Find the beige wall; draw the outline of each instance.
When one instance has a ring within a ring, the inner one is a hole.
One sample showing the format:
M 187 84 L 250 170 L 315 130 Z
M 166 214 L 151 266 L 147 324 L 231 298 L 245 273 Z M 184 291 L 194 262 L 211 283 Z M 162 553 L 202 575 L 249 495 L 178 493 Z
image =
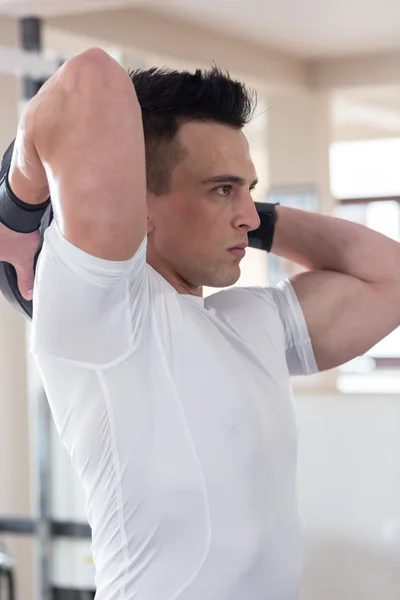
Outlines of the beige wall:
M 2 297 L 0 297 L 0 380 L 1 384 L 0 399 L 0 516 L 28 517 L 32 515 L 30 480 L 31 476 L 30 469 L 30 436 L 28 410 L 26 363 L 25 326 L 23 317 L 13 311 Z M 0 542 L 4 542 L 16 561 L 17 571 L 18 598 L 33 599 L 34 582 L 35 544 L 31 537 L 4 535 L 0 534 Z M 5 149 L 15 136 L 18 119 L 18 108 L 19 94 L 17 80 L 13 77 L 0 75 L 0 148 Z M 16 45 L 18 33 L 15 21 L 0 20 L 0 38 L 2 44 Z
M 400 85 L 400 52 L 381 53 L 375 55 L 351 56 L 346 56 L 338 58 L 328 58 L 311 62 L 308 67 L 309 71 L 309 79 L 313 86 L 319 89 L 346 89 L 347 87 L 362 86 L 375 86 Z
M 316 188 L 318 196 L 318 209 L 322 212 L 331 213 L 334 206 L 330 191 L 329 164 L 329 148 L 332 140 L 330 94 L 325 92 L 292 91 L 269 93 L 267 97 L 268 111 L 268 136 L 267 143 L 269 162 L 269 183 L 272 188 L 283 188 L 288 187 L 299 188 L 311 186 Z

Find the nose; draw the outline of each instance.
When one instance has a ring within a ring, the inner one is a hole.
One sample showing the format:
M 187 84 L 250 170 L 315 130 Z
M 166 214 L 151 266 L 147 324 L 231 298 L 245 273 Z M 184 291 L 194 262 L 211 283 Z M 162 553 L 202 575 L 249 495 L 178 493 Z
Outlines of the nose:
M 260 218 L 258 214 L 257 210 L 250 192 L 246 191 L 248 192 L 244 193 L 240 203 L 240 208 L 237 213 L 235 219 L 235 227 L 243 231 L 244 229 L 247 232 L 255 230 L 260 226 Z

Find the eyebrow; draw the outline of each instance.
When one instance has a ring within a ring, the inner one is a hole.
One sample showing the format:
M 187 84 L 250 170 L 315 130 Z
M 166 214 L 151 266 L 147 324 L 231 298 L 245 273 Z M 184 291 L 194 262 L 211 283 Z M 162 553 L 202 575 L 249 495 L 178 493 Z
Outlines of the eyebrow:
M 205 185 L 211 183 L 229 183 L 236 184 L 240 186 L 245 186 L 247 181 L 241 177 L 229 174 L 221 174 L 223 175 L 214 176 L 201 182 Z M 254 188 L 258 182 L 258 177 L 250 184 L 249 188 Z

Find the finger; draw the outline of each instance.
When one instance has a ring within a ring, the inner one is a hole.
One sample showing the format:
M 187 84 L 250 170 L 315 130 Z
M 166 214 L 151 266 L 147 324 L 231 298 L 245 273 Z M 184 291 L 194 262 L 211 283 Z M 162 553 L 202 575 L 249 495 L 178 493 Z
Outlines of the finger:
M 34 274 L 32 266 L 29 269 L 24 267 L 16 266 L 17 281 L 19 290 L 24 299 L 29 301 L 32 300 L 34 280 Z

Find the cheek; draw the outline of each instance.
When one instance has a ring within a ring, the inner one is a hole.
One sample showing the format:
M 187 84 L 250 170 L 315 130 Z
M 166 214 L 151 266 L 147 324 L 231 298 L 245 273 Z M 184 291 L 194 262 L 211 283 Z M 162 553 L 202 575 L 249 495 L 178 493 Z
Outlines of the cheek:
M 200 216 L 193 211 L 191 211 L 187 210 L 167 210 L 164 215 L 160 215 L 158 240 L 164 251 L 178 258 L 192 249 L 199 249 L 204 243 L 204 239 L 207 235 L 206 230 Z
M 157 215 L 158 240 L 166 250 L 174 252 L 180 251 L 184 248 L 195 250 L 205 255 L 214 253 L 223 236 L 223 228 L 220 222 L 220 213 L 215 214 L 207 202 L 200 197 L 188 197 L 184 199 L 170 198 L 171 201 L 161 205 Z
M 177 214 L 177 222 L 181 229 L 181 234 L 187 241 L 195 243 L 195 241 L 199 239 L 204 240 L 204 237 L 208 235 L 212 227 L 212 221 L 206 211 L 201 206 L 196 198 L 193 203 L 185 206 L 184 209 Z
M 165 201 L 157 207 L 156 213 L 154 216 L 154 221 L 156 233 L 156 237 L 165 243 L 168 240 L 175 238 L 179 232 L 180 228 L 182 228 L 182 213 L 173 201 L 170 202 Z

